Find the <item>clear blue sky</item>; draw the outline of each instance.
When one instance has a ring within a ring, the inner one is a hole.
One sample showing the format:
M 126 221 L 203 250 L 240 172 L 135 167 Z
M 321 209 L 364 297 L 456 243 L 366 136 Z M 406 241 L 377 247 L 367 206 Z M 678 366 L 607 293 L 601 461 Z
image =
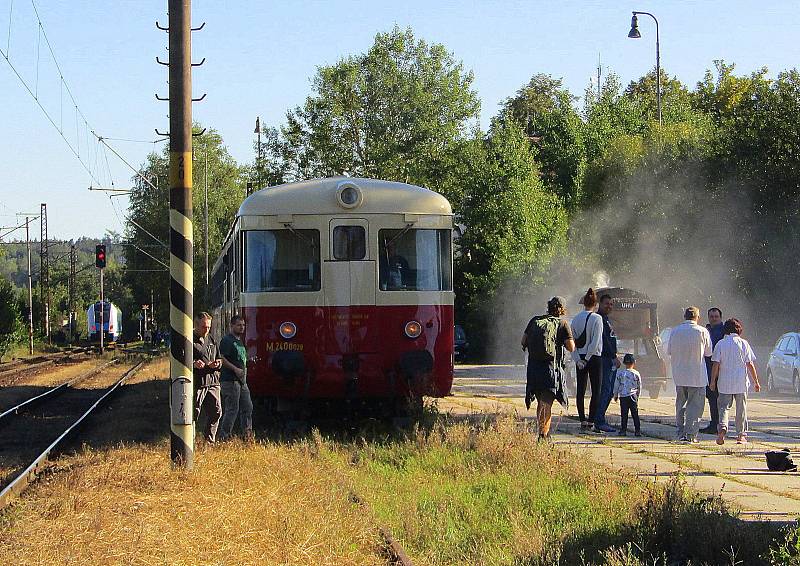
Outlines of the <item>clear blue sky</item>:
M 254 120 L 258 114 L 267 126 L 281 123 L 287 109 L 303 103 L 316 67 L 368 49 L 375 34 L 396 25 L 413 28 L 418 37 L 443 44 L 476 75 L 474 84 L 482 101 L 481 122 L 485 127 L 500 103 L 540 71 L 559 77 L 579 97 L 594 76 L 599 53 L 604 71 L 619 74 L 624 84 L 646 73 L 655 63 L 655 26 L 649 17 L 640 18 L 641 40 L 627 39 L 631 10 L 653 11 L 660 20 L 662 67 L 692 87 L 717 58 L 735 63 L 742 74 L 767 65 L 772 75 L 798 64 L 800 12 L 797 2 L 693 1 L 678 2 L 630 1 L 410 1 L 400 2 L 341 0 L 296 2 L 194 0 L 194 23 L 208 22 L 204 31 L 194 34 L 194 58 L 208 61 L 194 72 L 194 93 L 209 95 L 194 107 L 194 119 L 219 130 L 236 160 L 251 161 Z M 38 10 L 65 77 L 90 125 L 103 136 L 144 140 L 155 140 L 154 128 L 167 130 L 167 103 L 155 101 L 154 93 L 167 94 L 166 69 L 154 63 L 156 54 L 166 61 L 166 35 L 154 27 L 155 19 L 166 25 L 166 1 L 123 0 L 115 2 L 37 0 Z M 108 229 L 122 229 L 107 196 L 87 191 L 89 176 L 16 78 L 4 60 L 0 57 L 0 226 L 14 225 L 14 211 L 38 211 L 40 202 L 48 202 L 51 237 L 100 236 Z M 35 85 L 38 35 L 29 0 L 14 0 L 11 21 L 10 58 L 23 76 Z M 39 98 L 58 123 L 62 122 L 58 78 L 42 41 L 39 52 Z M 140 165 L 153 144 L 110 142 L 135 166 Z M 109 153 L 109 170 L 117 187 L 129 187 L 131 170 Z M 0 49 L 6 52 L 10 0 L 0 0 Z M 75 113 L 64 96 L 64 132 L 75 142 Z M 118 212 L 124 212 L 127 200 L 116 197 Z M 87 151 L 82 137 L 80 151 Z

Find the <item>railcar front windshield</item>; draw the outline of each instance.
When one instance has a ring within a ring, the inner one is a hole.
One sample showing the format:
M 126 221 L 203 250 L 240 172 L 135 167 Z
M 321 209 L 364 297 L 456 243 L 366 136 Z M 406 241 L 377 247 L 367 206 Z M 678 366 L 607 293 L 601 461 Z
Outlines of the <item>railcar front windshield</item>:
M 318 230 L 254 230 L 246 231 L 245 276 L 245 292 L 296 292 L 320 290 L 320 250 Z
M 441 229 L 387 229 L 379 231 L 379 241 L 380 289 L 386 291 L 448 291 L 452 289 L 451 246 L 451 230 Z

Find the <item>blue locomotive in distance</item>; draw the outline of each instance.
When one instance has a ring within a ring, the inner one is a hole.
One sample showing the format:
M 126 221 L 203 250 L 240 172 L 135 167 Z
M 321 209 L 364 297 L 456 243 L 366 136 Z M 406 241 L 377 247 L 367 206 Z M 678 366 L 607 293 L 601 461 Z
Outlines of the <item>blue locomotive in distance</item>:
M 122 331 L 122 311 L 115 305 L 109 301 L 102 302 L 98 301 L 88 307 L 87 311 L 88 331 L 88 335 L 91 342 L 99 342 L 100 338 L 101 324 L 101 307 L 102 309 L 102 328 L 105 342 L 115 342 L 121 337 Z

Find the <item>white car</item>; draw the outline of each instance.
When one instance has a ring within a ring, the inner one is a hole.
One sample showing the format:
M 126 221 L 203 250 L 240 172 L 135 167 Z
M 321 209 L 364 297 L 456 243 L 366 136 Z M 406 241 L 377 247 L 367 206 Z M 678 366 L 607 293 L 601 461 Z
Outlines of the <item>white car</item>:
M 767 374 L 765 386 L 765 391 L 774 391 L 778 389 L 791 389 L 795 395 L 800 396 L 800 333 L 792 332 L 783 335 L 777 342 L 770 355 L 767 365 Z

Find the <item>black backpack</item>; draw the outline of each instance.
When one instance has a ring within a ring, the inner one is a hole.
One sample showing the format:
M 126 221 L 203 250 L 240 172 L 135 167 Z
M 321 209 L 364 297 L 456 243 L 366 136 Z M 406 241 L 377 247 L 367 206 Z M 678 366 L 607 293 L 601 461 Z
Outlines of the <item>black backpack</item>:
M 556 317 L 548 315 L 533 317 L 532 322 L 529 326 L 527 345 L 530 358 L 539 361 L 551 361 L 555 360 L 557 347 L 556 342 L 556 336 L 560 320 Z

